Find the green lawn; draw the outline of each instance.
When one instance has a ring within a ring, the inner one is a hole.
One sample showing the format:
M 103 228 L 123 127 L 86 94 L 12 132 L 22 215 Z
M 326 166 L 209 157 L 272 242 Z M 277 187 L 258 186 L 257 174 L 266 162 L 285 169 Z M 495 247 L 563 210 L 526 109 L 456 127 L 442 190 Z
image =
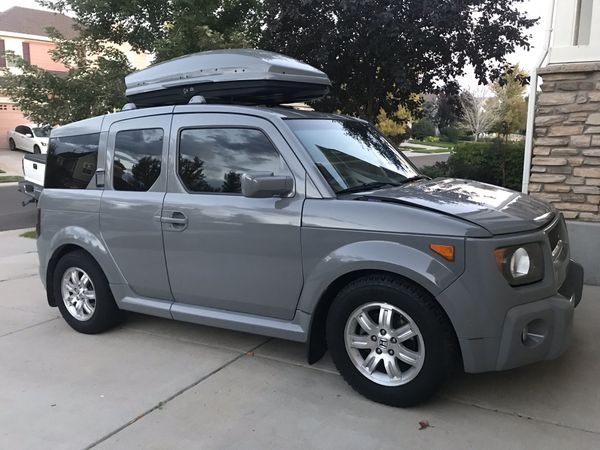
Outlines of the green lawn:
M 457 144 L 456 143 L 437 141 L 439 142 L 427 142 L 415 140 L 409 140 L 408 143 L 411 144 L 411 143 L 416 144 L 425 145 L 434 147 L 438 147 L 450 150 L 454 148 Z
M 0 176 L 0 183 L 5 183 L 22 181 L 24 177 L 20 176 L 10 176 L 6 175 L 8 176 Z
M 37 233 L 35 230 L 31 230 L 25 232 L 20 235 L 21 237 L 28 238 L 37 239 Z
M 422 148 L 403 145 L 403 146 L 399 148 L 402 150 L 408 150 L 412 152 L 419 153 L 429 154 L 430 153 L 441 153 L 445 151 L 446 150 L 451 150 L 440 147 L 436 149 L 424 149 Z

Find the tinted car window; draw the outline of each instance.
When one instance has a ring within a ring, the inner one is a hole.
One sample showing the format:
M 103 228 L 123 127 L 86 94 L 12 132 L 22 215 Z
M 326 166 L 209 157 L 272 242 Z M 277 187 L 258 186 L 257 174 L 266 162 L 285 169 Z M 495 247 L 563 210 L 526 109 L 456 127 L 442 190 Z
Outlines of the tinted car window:
M 100 133 L 75 136 L 51 138 L 49 142 L 45 180 L 45 188 L 78 189 L 85 189 L 89 183 L 96 170 L 99 139 Z
M 232 128 L 216 128 L 212 129 L 193 129 L 183 130 L 180 135 L 178 170 L 181 180 L 189 191 L 197 192 L 241 193 L 241 184 L 240 180 L 243 173 L 272 173 L 276 175 L 289 173 L 283 160 L 271 142 L 263 132 L 254 129 Z
M 130 191 L 148 191 L 159 177 L 161 169 L 161 162 L 164 134 L 162 129 L 145 129 L 141 130 L 135 130 L 121 131 L 116 134 L 113 170 L 113 186 L 115 190 Z
M 50 136 L 50 133 L 52 129 L 49 127 L 39 127 L 33 129 L 33 132 L 36 137 L 46 137 L 46 138 Z
M 23 126 L 18 126 L 15 128 L 15 132 L 19 133 L 20 134 L 25 134 L 25 127 Z

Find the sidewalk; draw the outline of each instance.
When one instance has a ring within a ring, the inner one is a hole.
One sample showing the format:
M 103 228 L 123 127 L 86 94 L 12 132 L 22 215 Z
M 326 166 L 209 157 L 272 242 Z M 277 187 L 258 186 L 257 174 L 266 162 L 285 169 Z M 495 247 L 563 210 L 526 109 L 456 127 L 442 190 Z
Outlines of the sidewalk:
M 1 175 L 22 175 L 22 158 L 27 153 L 19 151 L 15 151 L 13 152 L 7 149 L 0 149 L 0 169 L 7 172 Z
M 593 449 L 600 443 L 600 351 L 597 343 L 600 337 L 600 287 L 586 287 L 575 321 L 575 337 L 571 350 L 560 359 L 502 373 L 456 376 L 434 400 L 417 408 L 402 410 L 371 403 L 350 389 L 335 370 L 328 356 L 315 366 L 306 366 L 303 345 L 263 337 L 132 314 L 124 324 L 111 332 L 93 336 L 77 334 L 66 325 L 55 308 L 49 308 L 38 275 L 34 240 L 17 237 L 22 231 L 0 232 L 0 449 L 43 448 L 63 449 L 99 447 L 109 449 L 156 448 L 314 448 L 347 449 L 358 448 L 497 449 L 564 448 Z M 427 420 L 431 426 L 419 431 L 419 421 Z

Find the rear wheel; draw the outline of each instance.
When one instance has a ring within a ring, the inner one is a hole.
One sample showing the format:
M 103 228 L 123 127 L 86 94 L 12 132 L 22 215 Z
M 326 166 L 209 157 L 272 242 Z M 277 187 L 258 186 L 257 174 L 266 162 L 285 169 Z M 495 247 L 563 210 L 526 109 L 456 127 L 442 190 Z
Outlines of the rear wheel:
M 15 151 L 17 150 L 15 142 L 13 138 L 10 138 L 9 141 L 9 147 L 11 151 Z
M 456 350 L 456 339 L 445 315 L 433 297 L 421 288 L 408 281 L 387 275 L 371 275 L 356 280 L 344 288 L 336 297 L 329 311 L 327 323 L 327 340 L 332 357 L 343 378 L 356 390 L 369 399 L 392 406 L 411 406 L 428 399 L 438 388 L 450 372 L 455 362 Z
M 34 150 L 34 154 L 40 154 L 41 152 L 40 147 L 36 144 L 33 149 Z
M 89 334 L 96 334 L 107 330 L 115 326 L 121 321 L 122 315 L 115 302 L 104 274 L 96 262 L 86 253 L 82 251 L 74 251 L 63 256 L 56 265 L 53 282 L 55 298 L 62 316 L 69 325 L 78 332 Z

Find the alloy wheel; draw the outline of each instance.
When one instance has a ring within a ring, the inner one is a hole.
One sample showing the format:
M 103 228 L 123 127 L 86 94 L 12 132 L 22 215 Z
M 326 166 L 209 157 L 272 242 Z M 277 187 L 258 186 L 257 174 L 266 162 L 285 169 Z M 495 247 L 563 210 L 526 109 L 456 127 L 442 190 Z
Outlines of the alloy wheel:
M 96 295 L 93 283 L 89 276 L 83 269 L 76 267 L 70 267 L 64 272 L 61 283 L 61 289 L 62 299 L 67 310 L 73 317 L 80 321 L 87 321 L 93 316 L 96 306 Z
M 397 386 L 406 384 L 415 378 L 423 366 L 425 355 L 425 348 L 422 334 L 414 321 L 408 314 L 397 307 L 388 303 L 380 302 L 372 302 L 361 306 L 350 314 L 345 327 L 345 347 L 351 361 L 361 374 L 371 381 L 384 386 Z

